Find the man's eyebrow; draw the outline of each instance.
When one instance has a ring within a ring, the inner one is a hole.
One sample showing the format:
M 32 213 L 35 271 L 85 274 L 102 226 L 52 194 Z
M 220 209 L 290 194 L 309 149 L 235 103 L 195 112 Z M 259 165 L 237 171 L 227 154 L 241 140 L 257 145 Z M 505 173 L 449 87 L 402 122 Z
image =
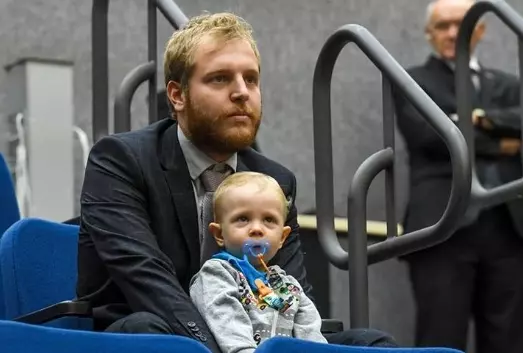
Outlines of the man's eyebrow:
M 210 70 L 203 75 L 206 76 L 217 74 L 222 74 L 229 73 L 232 71 L 229 69 L 213 69 L 215 70 Z
M 250 69 L 245 70 L 246 73 L 259 75 L 260 73 L 258 69 L 256 68 L 257 69 L 252 68 L 248 68 Z
M 220 73 L 230 73 L 236 70 L 234 70 L 227 68 L 222 68 L 220 69 L 212 69 L 205 73 L 205 75 Z M 259 74 L 259 70 L 256 68 L 248 68 L 242 71 L 249 73 L 254 73 Z

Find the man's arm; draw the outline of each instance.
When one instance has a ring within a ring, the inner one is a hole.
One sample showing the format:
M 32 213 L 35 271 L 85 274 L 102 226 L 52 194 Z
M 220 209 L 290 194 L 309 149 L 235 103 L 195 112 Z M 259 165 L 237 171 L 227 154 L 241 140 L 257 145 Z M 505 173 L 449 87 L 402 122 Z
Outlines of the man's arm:
M 298 280 L 305 292 L 313 301 L 312 294 L 312 287 L 308 282 L 306 277 L 307 275 L 304 263 L 304 256 L 301 247 L 301 243 L 299 235 L 299 227 L 297 219 L 298 213 L 295 205 L 296 191 L 296 179 L 293 173 L 290 187 L 290 191 L 286 197 L 291 200 L 291 204 L 289 206 L 289 213 L 285 225 L 291 227 L 291 232 L 284 244 L 275 257 L 270 261 L 269 265 L 279 265 L 284 271 Z
M 520 138 L 521 136 L 521 111 L 519 107 L 510 107 L 503 109 L 491 109 L 485 110 L 485 117 L 480 119 L 484 121 L 479 124 L 484 130 L 497 137 Z
M 497 82 L 496 86 L 500 88 L 499 98 L 499 106 L 502 108 L 494 109 L 484 109 L 485 121 L 485 129 L 494 135 L 500 137 L 521 138 L 521 120 L 520 97 L 520 85 L 519 80 L 516 76 L 499 72 L 494 72 Z
M 395 91 L 394 98 L 395 108 L 398 128 L 406 142 L 410 150 L 423 150 L 430 154 L 443 159 L 447 159 L 449 155 L 448 150 L 442 139 L 430 125 L 429 123 L 407 99 L 403 95 L 401 92 Z
M 216 332 L 216 339 L 223 353 L 253 353 L 257 346 L 253 336 L 253 330 L 252 323 L 245 309 L 240 302 L 238 285 L 232 273 L 227 270 L 219 260 L 208 260 L 202 267 L 198 274 L 193 278 L 190 289 L 190 295 L 192 300 L 207 323 L 212 332 Z
M 448 150 L 443 140 L 417 110 L 413 105 L 398 93 L 395 97 L 396 114 L 398 127 L 410 150 L 421 150 L 432 157 L 442 159 L 449 159 L 449 154 Z M 477 128 L 474 135 L 476 155 L 488 157 L 497 156 L 501 154 L 500 144 L 499 140 L 494 139 L 485 132 Z M 455 122 L 451 116 L 448 118 Z
M 81 200 L 81 224 L 89 234 L 100 257 L 107 269 L 111 278 L 123 293 L 132 311 L 154 313 L 164 320 L 176 333 L 197 338 L 187 322 L 194 322 L 207 337 L 205 344 L 214 352 L 219 353 L 217 345 L 203 320 L 178 281 L 174 267 L 171 261 L 160 249 L 150 225 L 150 220 L 141 169 L 128 145 L 117 137 L 110 136 L 102 139 L 92 148 L 87 164 Z

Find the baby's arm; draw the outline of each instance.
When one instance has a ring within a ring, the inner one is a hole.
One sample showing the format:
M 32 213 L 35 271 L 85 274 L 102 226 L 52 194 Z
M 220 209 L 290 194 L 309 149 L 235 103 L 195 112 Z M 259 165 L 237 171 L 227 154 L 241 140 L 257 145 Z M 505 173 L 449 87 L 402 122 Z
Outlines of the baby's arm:
M 250 353 L 254 352 L 257 346 L 253 336 L 253 330 L 251 321 L 239 299 L 238 285 L 233 274 L 223 266 L 227 266 L 219 260 L 209 260 L 202 267 L 200 271 L 194 278 L 191 284 L 190 291 L 190 295 L 193 302 L 204 319 L 215 338 L 223 353 Z
M 293 284 L 300 288 L 300 298 L 299 307 L 294 320 L 293 336 L 296 338 L 323 343 L 328 343 L 321 332 L 322 319 L 317 309 L 314 304 L 303 291 L 297 280 L 289 276 Z

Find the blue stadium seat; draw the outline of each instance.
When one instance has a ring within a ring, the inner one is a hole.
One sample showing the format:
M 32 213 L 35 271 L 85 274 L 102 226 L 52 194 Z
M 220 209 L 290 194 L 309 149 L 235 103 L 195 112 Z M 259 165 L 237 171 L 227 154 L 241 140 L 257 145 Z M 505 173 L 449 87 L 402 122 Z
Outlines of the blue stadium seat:
M 0 238 L 5 230 L 14 223 L 20 219 L 20 215 L 13 182 L 6 162 L 1 153 L 0 156 L 0 229 Z
M 25 218 L 17 222 L 7 229 L 0 241 L 0 266 L 2 272 L 5 312 L 5 319 L 14 319 L 60 302 L 70 300 L 75 297 L 75 286 L 76 282 L 78 226 L 57 223 L 35 218 Z M 72 318 L 66 318 L 51 322 L 51 326 L 66 328 L 86 328 L 86 319 Z
M 2 154 L 0 154 L 0 239 L 7 228 L 20 219 L 20 215 L 17 202 L 15 190 L 9 169 L 5 160 Z M 5 318 L 5 305 L 3 295 L 1 265 L 0 267 L 0 319 Z
M 31 325 L 8 321 L 0 321 L 0 343 L 2 353 L 81 353 L 112 353 L 116 352 L 135 353 L 211 353 L 207 348 L 195 340 L 178 336 L 142 334 L 138 335 L 99 333 L 84 331 L 77 331 Z
M 389 348 L 367 347 L 355 347 L 325 344 L 300 340 L 292 338 L 276 337 L 266 341 L 257 348 L 256 353 L 278 353 L 282 352 L 289 353 L 300 353 L 304 352 L 311 353 L 464 353 L 457 350 L 445 348 Z

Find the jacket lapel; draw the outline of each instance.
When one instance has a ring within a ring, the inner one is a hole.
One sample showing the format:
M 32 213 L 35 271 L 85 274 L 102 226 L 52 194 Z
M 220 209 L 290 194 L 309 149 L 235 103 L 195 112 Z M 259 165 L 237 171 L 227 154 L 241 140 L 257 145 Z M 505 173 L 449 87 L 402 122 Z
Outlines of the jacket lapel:
M 481 106 L 487 104 L 488 104 L 489 100 L 490 99 L 488 98 L 493 96 L 493 73 L 484 68 L 482 68 L 480 72 L 480 92 L 479 96 Z
M 164 171 L 164 176 L 169 187 L 172 201 L 174 205 L 181 229 L 189 250 L 190 265 L 191 273 L 195 273 L 199 268 L 200 247 L 198 234 L 199 230 L 197 215 L 197 207 L 192 183 L 186 162 L 177 137 L 177 124 L 175 123 L 165 131 L 161 144 L 160 158 Z
M 456 98 L 455 73 L 453 69 L 448 66 L 444 61 L 431 55 L 425 64 L 428 71 L 434 73 L 434 84 L 441 82 L 444 86 L 446 90 L 439 89 L 434 91 L 440 91 L 440 98 L 445 98 L 444 100 L 447 104 L 452 105 L 452 111 L 456 112 L 457 107 Z M 481 105 L 480 103 L 485 87 L 483 86 L 484 80 L 483 69 L 480 72 L 480 92 L 476 92 L 473 88 L 471 93 L 472 95 L 471 99 L 473 107 L 477 107 Z
M 243 162 L 241 157 L 239 153 L 238 155 L 236 171 L 237 172 L 251 171 L 247 167 Z

